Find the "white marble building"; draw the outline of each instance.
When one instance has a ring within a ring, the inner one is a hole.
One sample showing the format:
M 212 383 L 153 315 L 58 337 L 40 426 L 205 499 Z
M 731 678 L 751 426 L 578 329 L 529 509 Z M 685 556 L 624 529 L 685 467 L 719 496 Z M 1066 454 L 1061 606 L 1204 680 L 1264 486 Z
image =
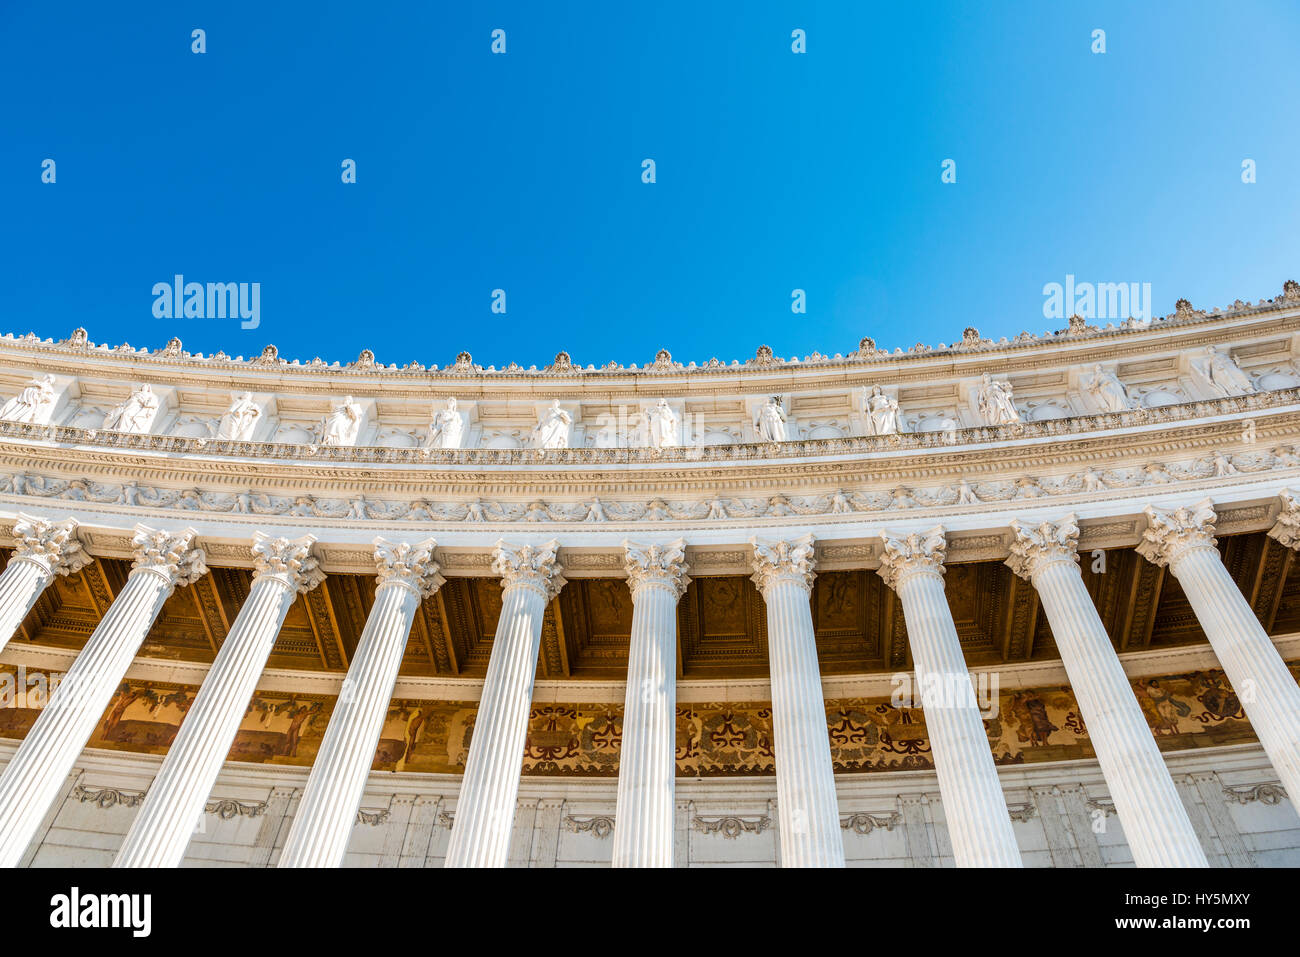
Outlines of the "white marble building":
M 81 329 L 64 341 L 0 338 L 0 515 L 17 547 L 0 580 L 0 665 L 62 674 L 58 692 L 0 728 L 0 864 L 493 866 L 514 865 L 1260 866 L 1300 863 L 1300 640 L 1287 583 L 1300 530 L 1300 285 L 1289 281 L 1276 299 L 1203 313 L 1183 301 L 1169 318 L 991 342 L 969 328 L 955 345 L 885 353 L 866 338 L 852 354 L 783 360 L 764 347 L 748 362 L 579 366 L 564 352 L 547 369 L 481 368 L 465 353 L 448 367 L 284 361 L 272 346 L 252 359 L 93 345 Z M 758 702 L 769 762 L 684 775 L 682 712 Z M 615 763 L 588 774 L 526 758 L 545 736 L 534 721 L 545 703 L 578 704 L 617 713 Z M 472 732 L 453 772 L 409 770 L 421 728 L 386 758 L 387 726 L 402 702 L 471 702 Z M 328 702 L 306 763 L 291 748 L 266 760 L 229 759 L 259 694 Z M 828 721 L 840 703 L 889 698 L 901 672 L 915 677 L 917 734 L 908 739 L 882 705 L 870 732 L 904 760 L 853 766 Z M 501 582 L 480 646 L 458 646 L 451 588 L 482 596 L 482 580 Z M 119 729 L 132 682 L 152 682 L 185 703 L 164 741 L 146 727 L 174 700 L 152 690 L 151 715 Z M 626 581 L 627 633 L 600 633 L 592 582 Z M 320 667 L 287 667 L 286 632 L 303 608 L 322 644 Z M 993 671 L 1014 713 L 1000 723 L 979 701 L 968 670 Z M 866 600 L 880 613 L 839 645 L 828 620 Z M 852 594 L 819 599 L 818 578 L 858 572 Z M 78 633 L 69 581 L 82 581 L 94 616 Z M 708 615 L 749 601 L 743 636 Z M 1173 695 L 1168 677 L 1209 674 L 1195 697 Z M 1053 694 L 1066 703 L 1073 742 L 1045 704 Z M 416 636 L 430 648 L 427 663 L 410 667 Z M 347 575 L 350 612 L 329 586 Z M 852 640 L 880 652 L 854 658 Z

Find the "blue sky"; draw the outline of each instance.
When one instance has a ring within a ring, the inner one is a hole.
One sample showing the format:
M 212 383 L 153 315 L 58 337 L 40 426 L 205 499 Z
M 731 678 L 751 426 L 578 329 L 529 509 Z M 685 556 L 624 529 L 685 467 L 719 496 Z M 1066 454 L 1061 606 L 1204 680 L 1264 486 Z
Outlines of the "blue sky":
M 60 337 L 82 324 L 96 341 L 158 346 L 177 334 L 192 351 L 253 355 L 272 341 L 288 357 L 351 361 L 366 346 L 383 362 L 448 363 L 463 349 L 484 364 L 545 364 L 562 348 L 578 363 L 647 362 L 664 346 L 680 361 L 746 358 L 763 342 L 783 356 L 852 350 L 864 334 L 889 347 L 956 340 L 968 324 L 993 337 L 1060 327 L 1042 315 L 1045 282 L 1150 282 L 1157 315 L 1184 296 L 1200 307 L 1273 296 L 1300 271 L 1300 123 L 1296 123 L 1300 5 L 1293 3 L 531 3 L 360 4 L 174 3 L 0 5 L 0 330 Z M 232 319 L 155 319 L 151 287 L 179 272 L 191 281 L 261 282 L 260 328 L 245 331 Z M 507 54 L 490 53 L 492 29 L 506 30 Z M 806 290 L 807 314 L 791 314 L 791 290 Z M 207 53 L 191 53 L 192 29 L 206 30 Z M 340 182 L 343 159 L 357 161 L 357 183 Z M 492 290 L 506 290 L 506 315 L 491 313 Z M 791 53 L 793 29 L 806 30 L 807 53 Z M 957 183 L 941 183 L 941 163 L 956 160 Z M 1106 53 L 1091 53 L 1092 30 L 1106 30 Z M 655 159 L 657 183 L 641 183 L 644 158 Z M 56 160 L 56 183 L 41 183 L 43 159 Z M 1240 181 L 1245 158 L 1256 160 L 1257 183 Z

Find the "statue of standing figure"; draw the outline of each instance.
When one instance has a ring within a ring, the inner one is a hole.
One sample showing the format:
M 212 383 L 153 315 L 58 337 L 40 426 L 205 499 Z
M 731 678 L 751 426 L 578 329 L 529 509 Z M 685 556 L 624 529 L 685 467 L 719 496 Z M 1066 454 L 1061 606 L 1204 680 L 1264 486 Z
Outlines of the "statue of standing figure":
M 53 386 L 54 378 L 49 374 L 32 379 L 14 398 L 7 401 L 0 409 L 0 420 L 41 425 L 47 425 L 57 397 Z
M 1115 374 L 1104 370 L 1100 364 L 1095 364 L 1093 374 L 1086 386 L 1088 392 L 1098 404 L 1102 411 L 1115 413 L 1126 411 L 1133 408 L 1133 403 L 1125 387 Z
M 884 393 L 881 387 L 873 386 L 865 398 L 864 405 L 867 415 L 868 432 L 872 435 L 888 435 L 900 433 L 900 410 L 897 401 Z M 867 387 L 863 387 L 865 394 Z
M 545 411 L 532 432 L 533 447 L 540 450 L 551 449 L 562 449 L 568 447 L 573 420 L 571 415 L 561 407 L 558 399 L 553 401 L 551 407 Z
M 672 409 L 665 398 L 661 398 L 653 409 L 647 413 L 647 426 L 649 446 L 653 448 L 661 448 L 674 447 L 678 445 L 678 417 Z
M 349 395 L 344 397 L 343 404 L 336 407 L 326 416 L 321 425 L 321 433 L 320 444 L 324 446 L 351 446 L 355 444 L 362 420 L 362 407 Z
M 247 441 L 251 439 L 256 425 L 262 414 L 262 410 L 254 400 L 252 393 L 245 392 L 237 394 L 228 410 L 221 416 L 216 438 L 237 441 Z
M 1201 365 L 1202 375 L 1214 390 L 1224 397 L 1248 394 L 1256 391 L 1248 375 L 1240 368 L 1232 357 L 1219 352 L 1216 346 L 1211 345 L 1206 348 L 1205 356 Z
M 463 419 L 457 409 L 457 400 L 453 397 L 448 398 L 444 408 L 433 411 L 429 434 L 424 447 L 428 449 L 461 449 L 463 434 Z
M 992 380 L 988 373 L 984 373 L 977 397 L 978 409 L 988 425 L 1014 424 L 1020 421 L 1020 415 L 1013 401 L 1012 386 L 1008 381 Z
M 106 415 L 102 428 L 106 430 L 135 434 L 148 433 L 159 410 L 160 404 L 150 385 L 146 383 L 137 387 L 127 400 L 115 407 Z
M 782 442 L 787 440 L 787 419 L 779 396 L 772 396 L 759 410 L 754 423 L 754 428 L 760 440 L 767 442 Z

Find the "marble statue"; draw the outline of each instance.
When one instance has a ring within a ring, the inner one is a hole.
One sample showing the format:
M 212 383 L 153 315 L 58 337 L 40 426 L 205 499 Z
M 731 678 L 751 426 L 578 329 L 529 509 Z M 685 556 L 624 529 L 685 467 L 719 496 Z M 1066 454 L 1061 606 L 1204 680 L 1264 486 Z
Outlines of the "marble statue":
M 0 420 L 41 425 L 49 424 L 49 419 L 55 403 L 56 395 L 53 385 L 54 380 L 52 375 L 45 375 L 33 379 L 13 398 L 7 401 L 0 409 Z
M 1240 368 L 1232 357 L 1218 351 L 1216 346 L 1210 345 L 1206 349 L 1200 368 L 1204 378 L 1221 396 L 1234 396 L 1252 393 L 1256 391 L 1248 375 Z
M 429 435 L 424 445 L 425 449 L 461 449 L 464 427 L 462 416 L 457 410 L 457 400 L 453 397 L 448 399 L 444 408 L 433 411 Z
M 999 380 L 992 380 L 988 373 L 984 373 L 977 397 L 978 408 L 988 425 L 1014 424 L 1020 421 L 1020 415 L 1013 401 L 1011 383 Z
M 262 414 L 262 410 L 254 400 L 252 393 L 244 392 L 236 395 L 232 404 L 222 416 L 218 427 L 217 438 L 238 441 L 247 441 L 251 439 L 256 425 Z
M 146 383 L 140 385 L 124 402 L 115 407 L 106 415 L 102 428 L 106 430 L 137 434 L 148 433 L 159 410 L 160 404 L 150 385 Z
M 1132 409 L 1134 404 L 1125 387 L 1116 375 L 1103 369 L 1099 363 L 1093 368 L 1093 375 L 1085 387 L 1102 411 L 1116 413 Z
M 885 394 L 880 386 L 874 386 L 866 396 L 864 404 L 867 414 L 868 435 L 888 435 L 900 433 L 900 423 L 899 406 L 896 400 Z M 863 387 L 865 394 L 867 387 Z
M 677 432 L 678 418 L 666 399 L 661 398 L 653 409 L 647 413 L 647 428 L 650 447 L 655 448 L 673 447 L 678 445 L 678 436 Z
M 778 396 L 772 396 L 759 410 L 754 423 L 754 429 L 761 441 L 770 442 L 782 442 L 786 440 L 787 434 L 787 421 L 785 412 Z
M 573 422 L 571 415 L 561 407 L 558 399 L 553 401 L 551 407 L 544 413 L 532 432 L 532 441 L 535 449 L 563 449 L 569 446 L 570 434 Z
M 320 444 L 324 446 L 351 446 L 355 444 L 362 420 L 362 407 L 349 395 L 344 398 L 343 403 L 335 408 L 326 416 L 321 425 L 321 435 Z

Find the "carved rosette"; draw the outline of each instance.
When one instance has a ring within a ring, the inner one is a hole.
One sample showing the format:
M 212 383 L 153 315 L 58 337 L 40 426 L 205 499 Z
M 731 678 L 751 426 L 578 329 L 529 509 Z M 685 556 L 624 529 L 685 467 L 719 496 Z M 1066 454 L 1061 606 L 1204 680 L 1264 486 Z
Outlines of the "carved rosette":
M 254 534 L 254 543 L 251 549 L 255 561 L 254 581 L 266 576 L 276 579 L 289 588 L 304 595 L 319 585 L 325 577 L 311 551 L 316 539 L 312 534 L 293 539 L 272 536 L 257 530 Z
M 557 595 L 566 582 L 562 573 L 563 569 L 558 562 L 558 541 L 552 540 L 541 545 L 515 545 L 502 540 L 497 542 L 491 568 L 502 580 L 503 590 L 518 586 L 531 588 L 538 591 L 548 603 Z
M 754 570 L 751 579 L 764 595 L 774 585 L 791 581 L 810 592 L 815 576 L 814 538 L 811 533 L 794 540 L 767 542 L 751 539 L 754 552 L 751 560 Z
M 1267 534 L 1284 546 L 1294 549 L 1300 549 L 1300 501 L 1290 489 L 1284 489 L 1279 493 L 1281 507 L 1274 525 Z
M 1032 582 L 1039 572 L 1050 564 L 1061 562 L 1073 564 L 1077 562 L 1077 549 L 1079 530 L 1074 514 L 1070 514 L 1056 523 L 1044 522 L 1036 526 L 1027 526 L 1014 519 L 1010 524 L 1014 537 L 1010 556 L 1005 563 L 1018 576 Z
M 905 536 L 897 536 L 886 531 L 881 533 L 884 547 L 878 572 L 890 588 L 896 590 L 906 579 L 918 574 L 943 575 L 946 556 L 946 537 L 943 527 L 939 525 L 924 533 L 911 533 Z
M 685 561 L 685 543 L 682 538 L 668 544 L 640 544 L 624 541 L 625 565 L 629 587 L 634 597 L 641 588 L 648 586 L 666 587 L 672 591 L 676 599 L 681 599 L 689 582 L 689 567 Z
M 189 585 L 208 572 L 205 550 L 194 545 L 196 533 L 192 528 L 177 533 L 154 529 L 139 523 L 135 528 L 132 543 L 134 549 L 133 574 L 138 571 L 148 571 L 164 577 L 172 587 Z
M 1211 500 L 1207 499 L 1192 506 L 1182 506 L 1169 510 L 1162 510 L 1149 505 L 1145 508 L 1149 527 L 1144 531 L 1142 540 L 1137 546 L 1137 551 L 1145 558 L 1159 566 L 1175 565 L 1187 552 L 1202 548 L 1215 548 L 1217 541 L 1214 535 L 1216 516 Z
M 416 592 L 422 599 L 432 594 L 445 583 L 445 578 L 441 575 L 439 562 L 434 561 L 435 539 L 429 538 L 417 543 L 401 542 L 390 542 L 381 537 L 374 540 L 376 568 L 379 580 L 378 587 L 391 584 L 404 586 Z
M 76 533 L 78 523 L 72 518 L 56 523 L 49 520 L 20 513 L 13 530 L 16 546 L 12 561 L 22 560 L 34 563 L 44 570 L 48 579 L 56 575 L 68 575 L 79 571 L 93 560 L 83 547 Z

